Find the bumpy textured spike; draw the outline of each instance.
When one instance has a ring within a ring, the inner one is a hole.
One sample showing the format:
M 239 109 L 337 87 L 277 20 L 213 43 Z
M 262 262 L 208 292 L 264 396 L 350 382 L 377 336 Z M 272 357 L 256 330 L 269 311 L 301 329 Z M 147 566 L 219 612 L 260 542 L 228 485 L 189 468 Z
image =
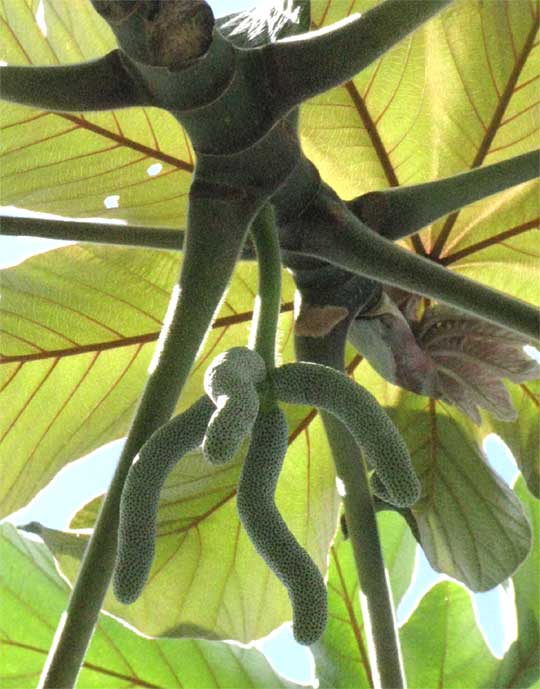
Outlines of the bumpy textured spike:
M 331 413 L 346 425 L 359 446 L 363 450 L 370 465 L 374 467 L 387 493 L 386 500 L 397 507 L 408 507 L 415 503 L 420 495 L 421 487 L 415 472 L 406 446 L 398 430 L 374 397 L 364 388 L 334 369 L 315 363 L 301 362 L 282 366 L 274 371 L 273 380 L 276 397 L 284 402 L 315 406 Z
M 118 537 L 118 550 L 113 582 L 114 595 L 121 602 L 127 604 L 134 602 L 139 596 L 147 580 L 154 556 L 155 548 L 157 514 L 160 492 L 167 476 L 173 467 L 184 455 L 200 446 L 210 417 L 215 408 L 211 400 L 205 395 L 185 412 L 175 417 L 156 431 L 143 446 L 128 473 L 121 497 Z
M 275 491 L 288 443 L 287 424 L 283 413 L 277 406 L 268 412 L 260 412 L 254 426 L 251 444 L 243 468 L 238 487 L 237 504 L 240 519 L 257 551 L 288 590 L 293 612 L 293 630 L 296 640 L 301 644 L 310 645 L 319 639 L 325 629 L 327 618 L 327 599 L 325 585 L 320 572 L 308 554 L 299 544 L 287 527 L 274 502 Z
M 254 351 L 245 347 L 235 347 L 218 356 L 207 370 L 204 381 L 205 390 L 217 407 L 210 420 L 203 444 L 203 452 L 208 461 L 215 464 L 220 464 L 231 460 L 238 450 L 243 440 L 251 431 L 259 409 L 259 398 L 255 386 L 266 378 L 266 369 L 263 358 Z
M 393 504 L 387 489 L 385 485 L 382 481 L 377 473 L 374 473 L 371 477 L 370 483 L 371 489 L 372 494 L 378 498 L 388 503 Z

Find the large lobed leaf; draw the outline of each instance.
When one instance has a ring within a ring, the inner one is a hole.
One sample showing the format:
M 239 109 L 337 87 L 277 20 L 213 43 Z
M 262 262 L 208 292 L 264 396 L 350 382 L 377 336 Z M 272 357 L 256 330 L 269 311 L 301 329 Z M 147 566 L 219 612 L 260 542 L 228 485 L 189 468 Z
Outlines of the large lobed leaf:
M 77 687 L 95 687 L 122 688 L 127 686 L 192 688 L 229 687 L 292 688 L 296 686 L 277 675 L 260 652 L 254 649 L 241 648 L 230 644 L 200 640 L 153 640 L 142 637 L 110 617 L 101 615 L 77 683 Z M 52 640 L 58 619 L 66 606 L 69 589 L 57 572 L 52 558 L 44 546 L 24 538 L 9 524 L 0 528 L 0 580 L 3 591 L 1 641 L 3 647 L 0 679 L 3 689 L 18 689 L 22 686 L 36 686 Z

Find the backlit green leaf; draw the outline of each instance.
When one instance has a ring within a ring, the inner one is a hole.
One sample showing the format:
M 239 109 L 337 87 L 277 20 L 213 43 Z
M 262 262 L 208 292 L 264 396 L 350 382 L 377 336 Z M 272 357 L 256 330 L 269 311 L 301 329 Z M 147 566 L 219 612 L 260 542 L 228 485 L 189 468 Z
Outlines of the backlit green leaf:
M 462 689 L 465 681 L 468 689 L 484 689 L 490 685 L 486 683 L 497 661 L 491 654 L 476 623 L 469 592 L 452 582 L 446 581 L 438 584 L 428 592 L 404 627 L 400 631 L 400 635 L 409 689 L 424 689 L 428 687 L 444 687 L 450 689 Z
M 153 640 L 139 636 L 111 617 L 101 615 L 76 686 L 86 689 L 92 687 L 124 688 L 128 686 L 193 688 L 228 687 L 292 688 L 296 686 L 277 675 L 260 652 L 223 643 L 200 640 Z M 0 579 L 3 592 L 1 642 L 3 647 L 0 674 L 2 688 L 18 689 L 22 686 L 36 686 L 51 643 L 56 625 L 67 603 L 69 588 L 56 571 L 53 560 L 44 546 L 22 537 L 11 525 L 3 525 L 0 540 Z
M 522 479 L 516 485 L 516 492 L 525 505 L 526 512 L 534 531 L 534 543 L 528 558 L 512 579 L 514 587 L 518 626 L 518 637 L 512 644 L 499 664 L 489 685 L 496 689 L 524 689 L 537 684 L 540 674 L 540 634 L 539 630 L 540 604 L 540 595 L 538 585 L 540 578 L 540 540 L 539 535 L 540 515 L 539 504 L 527 491 Z
M 179 255 L 175 253 L 77 245 L 39 255 L 2 272 L 2 356 L 0 360 L 0 404 L 3 411 L 0 422 L 2 482 L 1 515 L 9 514 L 27 503 L 65 464 L 126 433 L 138 398 L 141 393 L 169 299 L 169 294 L 179 271 Z M 189 406 L 202 392 L 202 379 L 206 367 L 217 353 L 236 344 L 246 345 L 257 284 L 257 269 L 255 263 L 244 263 L 239 266 L 182 398 L 182 406 Z M 290 312 L 284 314 L 282 333 L 284 345 L 291 326 Z M 285 283 L 284 298 L 293 299 L 290 280 Z
M 528 554 L 531 543 L 530 528 L 519 500 L 489 466 L 478 443 L 480 438 L 473 424 L 456 408 L 406 392 L 386 383 L 366 364 L 362 364 L 355 375 L 370 388 L 387 409 L 404 436 L 422 485 L 422 497 L 412 510 L 418 526 L 422 546 L 433 567 L 461 581 L 474 591 L 488 590 L 512 575 Z

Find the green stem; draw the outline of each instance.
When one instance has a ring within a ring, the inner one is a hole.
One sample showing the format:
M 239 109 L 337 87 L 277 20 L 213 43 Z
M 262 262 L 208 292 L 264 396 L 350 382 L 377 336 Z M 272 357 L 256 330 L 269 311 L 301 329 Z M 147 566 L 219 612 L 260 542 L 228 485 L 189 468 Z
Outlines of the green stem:
M 516 332 L 532 342 L 540 341 L 540 314 L 535 307 L 525 302 L 470 280 L 426 258 L 422 257 L 394 244 L 370 229 L 356 218 L 327 186 L 318 198 L 302 217 L 299 229 L 303 235 L 300 239 L 299 252 L 328 261 L 345 269 L 441 302 L 479 317 Z
M 302 36 L 287 38 L 265 46 L 261 52 L 263 60 L 267 63 L 267 73 L 272 80 L 270 91 L 273 95 L 274 111 L 282 115 L 309 98 L 322 93 L 349 80 L 429 19 L 448 5 L 453 0 L 387 0 L 364 14 L 356 14 L 332 26 Z
M 258 293 L 252 327 L 254 338 L 253 348 L 264 360 L 268 372 L 272 371 L 275 366 L 275 353 L 277 329 L 281 304 L 281 257 L 278 236 L 274 221 L 274 214 L 270 205 L 266 205 L 259 213 L 252 225 L 251 232 L 254 242 L 257 256 L 259 271 L 259 278 Z
M 59 240 L 118 245 L 130 247 L 140 247 L 165 250 L 182 250 L 184 242 L 185 231 L 141 226 L 122 225 L 107 223 L 88 222 L 0 215 L 0 235 L 40 237 Z
M 401 689 L 405 687 L 405 682 L 392 599 L 386 575 L 366 466 L 356 442 L 343 424 L 330 414 L 321 411 L 321 416 L 331 448 L 337 474 L 343 482 L 345 489 L 344 505 L 347 525 L 362 593 L 365 598 L 363 612 L 366 623 L 364 629 L 369 641 L 371 668 L 375 687 L 385 689 Z M 343 357 L 347 326 L 341 324 L 326 338 L 296 338 L 297 359 L 320 363 L 344 371 Z
M 540 176 L 540 151 L 536 150 L 495 164 L 477 168 L 451 177 L 423 184 L 393 188 L 369 193 L 347 202 L 348 206 L 359 219 L 386 238 L 396 240 L 410 235 L 440 218 L 465 206 Z
M 38 108 L 56 111 L 96 111 L 152 104 L 144 92 L 139 90 L 125 68 L 118 50 L 114 50 L 103 57 L 87 62 L 55 66 L 19 66 L 9 65 L 0 67 L 0 99 Z
M 133 460 L 143 443 L 170 417 L 228 283 L 250 223 L 256 211 L 253 202 L 249 204 L 213 198 L 205 195 L 195 182 L 192 186 L 184 262 L 178 284 L 174 290 L 148 379 L 114 476 L 98 517 L 64 616 L 49 655 L 40 684 L 40 689 L 71 689 L 74 685 L 101 609 L 112 575 L 115 561 L 119 503 L 125 478 Z
M 185 231 L 144 226 L 125 225 L 103 222 L 89 222 L 14 216 L 0 214 L 0 236 L 24 236 L 39 237 L 56 240 L 123 246 L 129 248 L 144 248 L 161 250 L 182 251 L 184 247 L 185 237 Z M 255 260 L 255 252 L 251 242 L 247 242 L 242 249 L 241 260 Z

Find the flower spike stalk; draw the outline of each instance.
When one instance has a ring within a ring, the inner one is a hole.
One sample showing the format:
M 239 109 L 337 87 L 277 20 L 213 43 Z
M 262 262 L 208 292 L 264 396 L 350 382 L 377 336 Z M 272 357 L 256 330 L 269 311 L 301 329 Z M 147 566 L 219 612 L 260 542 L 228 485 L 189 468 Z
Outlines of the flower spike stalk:
M 322 410 L 321 416 L 331 449 L 337 475 L 342 480 L 345 487 L 344 505 L 348 532 L 353 550 L 362 596 L 361 601 L 363 614 L 366 621 L 365 630 L 370 637 L 370 662 L 375 688 L 392 689 L 403 689 L 406 685 L 391 593 L 386 575 L 373 501 L 366 465 L 357 441 L 336 416 Z M 342 321 L 328 336 L 317 338 L 296 336 L 295 345 L 297 358 L 343 371 L 345 346 L 348 324 Z

